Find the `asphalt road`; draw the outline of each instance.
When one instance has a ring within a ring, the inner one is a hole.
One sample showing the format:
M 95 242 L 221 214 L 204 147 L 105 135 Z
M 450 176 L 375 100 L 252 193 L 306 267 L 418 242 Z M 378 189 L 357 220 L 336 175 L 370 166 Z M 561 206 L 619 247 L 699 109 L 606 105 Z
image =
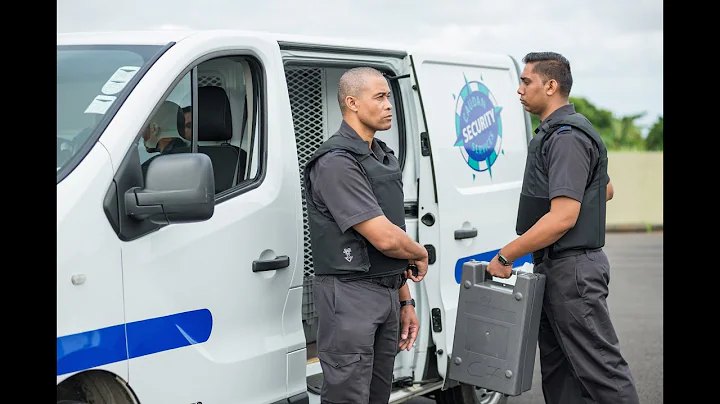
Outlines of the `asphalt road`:
M 663 232 L 651 233 L 607 233 L 605 251 L 611 264 L 608 304 L 612 320 L 619 338 L 621 350 L 629 364 L 636 382 L 641 404 L 663 404 Z M 531 389 L 519 396 L 509 398 L 509 404 L 544 404 L 541 388 L 539 361 L 536 355 L 534 376 Z M 433 404 L 434 400 L 423 397 L 410 400 L 407 404 Z

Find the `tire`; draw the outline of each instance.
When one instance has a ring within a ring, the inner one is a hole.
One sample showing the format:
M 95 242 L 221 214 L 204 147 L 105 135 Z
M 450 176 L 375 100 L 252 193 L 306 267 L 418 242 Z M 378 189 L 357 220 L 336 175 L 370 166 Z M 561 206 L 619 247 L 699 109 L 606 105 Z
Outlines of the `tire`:
M 499 392 L 495 392 L 469 385 L 463 384 L 444 391 L 439 390 L 435 392 L 436 404 L 507 404 L 508 400 L 508 397 Z
M 58 386 L 57 391 L 57 404 L 64 403 L 110 404 L 134 404 L 135 401 L 128 390 L 117 381 L 111 375 L 98 372 L 90 372 L 77 375 L 65 381 Z

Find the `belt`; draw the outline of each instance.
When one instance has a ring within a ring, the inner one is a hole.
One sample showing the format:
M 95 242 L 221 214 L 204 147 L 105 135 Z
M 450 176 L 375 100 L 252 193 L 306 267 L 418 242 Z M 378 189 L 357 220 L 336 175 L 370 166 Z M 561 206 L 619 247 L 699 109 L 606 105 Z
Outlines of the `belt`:
M 538 264 L 542 262 L 546 257 L 551 260 L 575 256 L 583 254 L 587 251 L 599 251 L 603 248 L 585 249 L 575 249 L 565 250 L 558 252 L 554 252 L 548 249 L 549 248 L 545 248 L 540 250 L 533 253 L 533 260 L 534 264 Z
M 398 289 L 402 287 L 406 283 L 407 279 L 404 273 L 386 276 L 374 277 L 364 279 L 370 282 L 393 289 Z

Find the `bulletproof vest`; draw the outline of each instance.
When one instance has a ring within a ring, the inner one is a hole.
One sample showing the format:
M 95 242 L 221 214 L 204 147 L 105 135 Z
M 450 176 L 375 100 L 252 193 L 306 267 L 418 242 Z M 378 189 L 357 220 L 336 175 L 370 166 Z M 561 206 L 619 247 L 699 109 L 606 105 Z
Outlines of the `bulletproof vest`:
M 313 202 L 309 174 L 311 168 L 320 157 L 328 152 L 349 154 L 358 162 L 364 174 L 368 179 L 378 203 L 384 214 L 390 222 L 405 230 L 404 213 L 404 200 L 401 169 L 398 160 L 384 142 L 375 139 L 387 155 L 390 162 L 386 165 L 374 158 L 367 143 L 359 139 L 350 139 L 335 134 L 320 146 L 307 163 L 304 172 L 304 179 L 314 271 L 316 275 L 338 275 L 348 278 L 368 278 L 401 273 L 407 266 L 407 260 L 394 258 L 384 255 L 359 233 L 352 228 L 343 233 L 335 221 L 321 214 Z
M 571 127 L 576 129 L 590 138 L 599 151 L 599 158 L 596 166 L 592 167 L 584 193 L 578 218 L 574 227 L 548 248 L 555 252 L 573 249 L 590 249 L 604 247 L 605 239 L 607 170 L 607 150 L 601 138 L 586 118 L 578 113 L 549 119 L 541 124 L 537 133 L 529 144 L 523 183 L 520 198 L 516 227 L 516 233 L 521 236 L 544 215 L 550 211 L 549 183 L 543 150 L 544 143 L 552 136 Z

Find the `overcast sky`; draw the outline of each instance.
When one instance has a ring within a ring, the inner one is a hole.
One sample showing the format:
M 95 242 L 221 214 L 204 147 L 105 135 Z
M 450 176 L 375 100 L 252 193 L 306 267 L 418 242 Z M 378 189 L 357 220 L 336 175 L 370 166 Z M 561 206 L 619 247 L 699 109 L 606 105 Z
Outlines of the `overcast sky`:
M 311 35 L 346 37 L 449 50 L 475 50 L 511 54 L 522 66 L 521 59 L 527 52 L 548 50 L 561 53 L 570 59 L 574 82 L 571 95 L 586 98 L 599 108 L 612 111 L 616 117 L 645 113 L 646 117 L 636 122 L 642 125 L 651 125 L 663 113 L 663 0 L 414 0 L 334 0 L 125 0 L 121 2 L 104 0 L 57 0 L 57 32 L 165 28 L 188 28 L 192 29 L 231 28 Z

